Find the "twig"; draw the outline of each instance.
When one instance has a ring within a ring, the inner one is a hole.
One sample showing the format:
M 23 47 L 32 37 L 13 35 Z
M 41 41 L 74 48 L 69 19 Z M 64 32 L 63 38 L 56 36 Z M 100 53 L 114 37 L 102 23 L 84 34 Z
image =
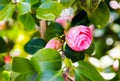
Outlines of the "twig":
M 46 32 L 47 24 L 48 23 L 44 20 L 41 20 L 40 23 L 40 30 L 41 38 L 45 39 L 44 38 Z

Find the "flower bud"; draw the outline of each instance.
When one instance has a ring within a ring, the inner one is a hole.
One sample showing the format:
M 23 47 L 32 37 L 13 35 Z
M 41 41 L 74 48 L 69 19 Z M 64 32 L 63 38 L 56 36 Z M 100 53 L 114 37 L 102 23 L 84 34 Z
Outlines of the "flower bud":
M 4 57 L 4 60 L 6 64 L 9 64 L 11 61 L 11 57 L 8 55 Z
M 57 50 L 61 48 L 62 47 L 62 43 L 61 39 L 60 39 L 56 37 L 52 39 L 46 44 L 45 48 L 51 48 Z
M 56 19 L 57 24 L 58 22 L 61 26 L 62 24 L 62 27 L 66 30 L 68 30 L 73 17 L 74 16 L 62 16 Z
M 89 47 L 92 42 L 92 32 L 90 28 L 83 25 L 80 25 L 78 26 L 73 27 L 67 32 L 66 37 L 66 42 L 70 48 L 74 50 L 75 51 L 83 51 L 89 48 Z
M 89 26 L 90 29 L 92 33 L 94 32 L 95 28 L 95 26 L 93 24 Z

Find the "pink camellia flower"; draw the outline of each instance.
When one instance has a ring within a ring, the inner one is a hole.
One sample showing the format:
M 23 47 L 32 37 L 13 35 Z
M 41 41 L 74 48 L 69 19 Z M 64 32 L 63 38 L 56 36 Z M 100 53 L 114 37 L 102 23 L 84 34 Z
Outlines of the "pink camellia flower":
M 73 17 L 74 16 L 62 16 L 58 18 L 57 17 L 56 22 L 63 26 L 63 27 L 66 31 L 68 29 Z
M 66 43 L 67 43 L 69 47 L 75 51 L 83 51 L 89 48 L 90 45 L 92 41 L 92 32 L 90 28 L 83 25 L 80 25 L 78 26 L 73 27 L 67 32 L 66 37 Z
M 60 39 L 56 37 L 52 39 L 46 44 L 45 48 L 51 48 L 57 50 L 61 48 L 62 47 L 62 43 L 61 39 Z

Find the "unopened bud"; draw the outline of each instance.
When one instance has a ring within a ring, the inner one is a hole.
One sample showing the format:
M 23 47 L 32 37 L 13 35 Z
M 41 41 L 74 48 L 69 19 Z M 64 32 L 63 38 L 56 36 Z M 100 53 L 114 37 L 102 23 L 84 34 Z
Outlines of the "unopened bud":
M 73 16 L 62 16 L 56 19 L 57 24 L 58 23 L 66 30 L 68 30 L 70 26 L 70 24 L 72 20 Z
M 61 39 L 60 39 L 56 37 L 52 39 L 46 44 L 45 48 L 46 47 L 47 48 L 51 48 L 57 50 L 61 48 L 62 47 L 62 43 Z

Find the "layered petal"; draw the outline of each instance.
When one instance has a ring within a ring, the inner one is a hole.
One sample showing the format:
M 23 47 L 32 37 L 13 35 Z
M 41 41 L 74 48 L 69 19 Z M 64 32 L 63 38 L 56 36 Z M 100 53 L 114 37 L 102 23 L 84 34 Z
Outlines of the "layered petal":
M 92 41 L 92 32 L 89 27 L 82 25 L 77 26 L 73 27 L 67 32 L 66 37 L 66 41 L 69 47 L 75 51 L 83 51 L 89 48 L 90 45 Z

